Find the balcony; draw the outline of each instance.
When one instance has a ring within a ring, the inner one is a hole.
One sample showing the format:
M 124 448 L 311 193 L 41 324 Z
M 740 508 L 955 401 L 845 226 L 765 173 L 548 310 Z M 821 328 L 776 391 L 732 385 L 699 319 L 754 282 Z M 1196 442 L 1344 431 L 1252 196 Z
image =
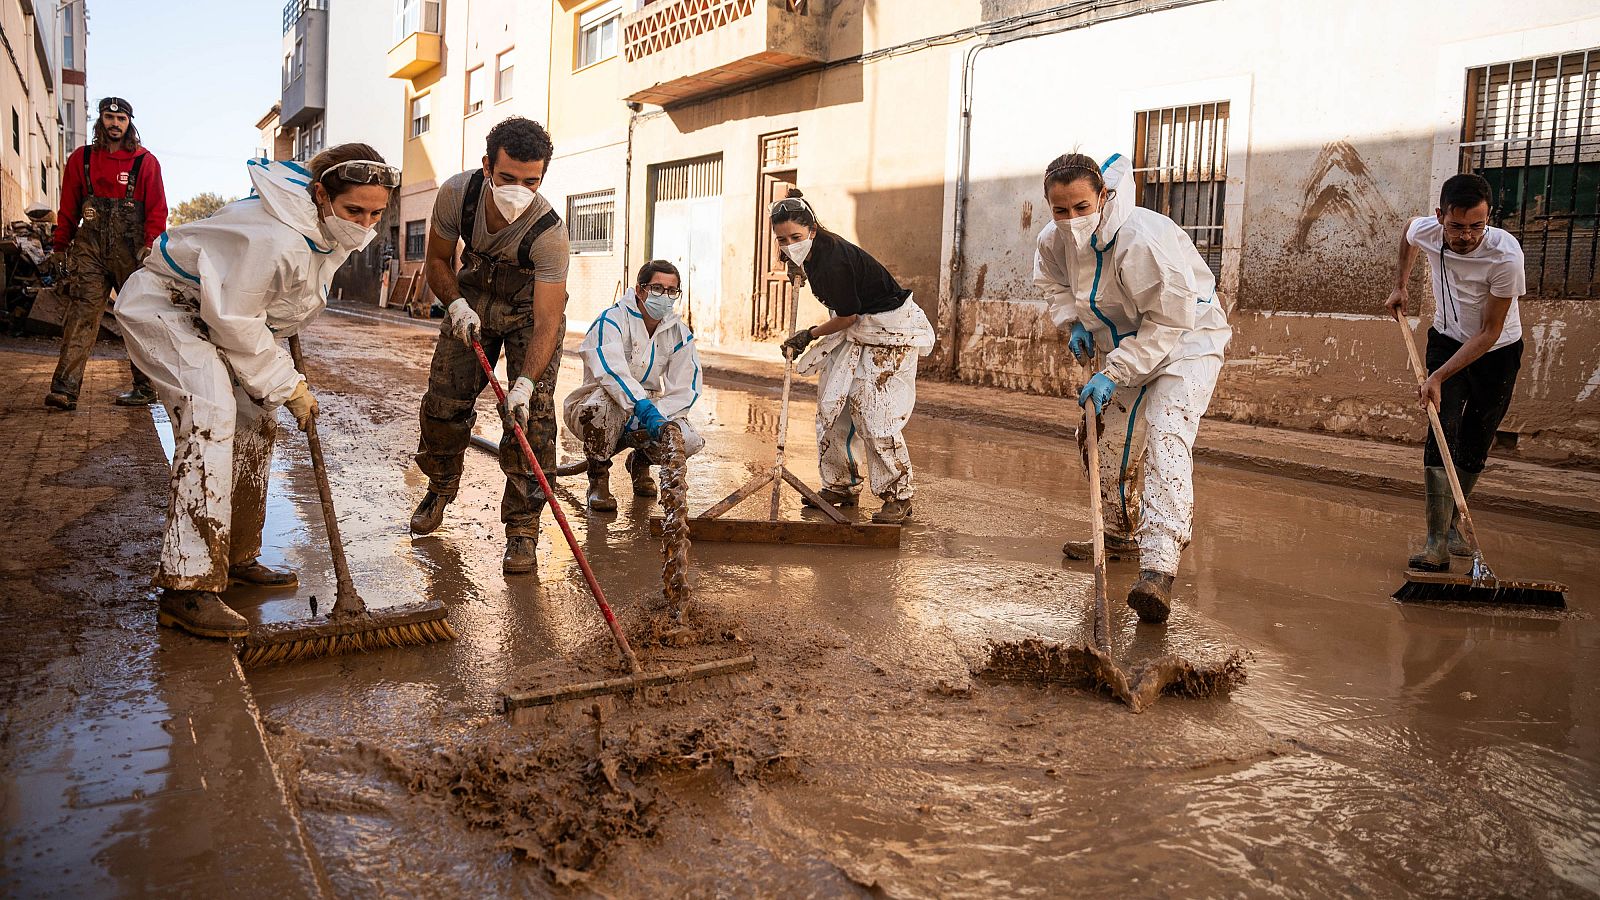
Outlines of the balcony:
M 825 60 L 825 22 L 816 0 L 687 0 L 657 0 L 623 19 L 623 40 L 626 63 L 622 71 L 624 96 L 631 101 L 667 106 L 819 64 Z
M 417 31 L 411 33 L 392 48 L 387 55 L 387 68 L 389 77 L 413 79 L 439 65 L 443 61 L 441 34 Z
M 282 127 L 297 128 L 309 123 L 325 111 L 328 75 L 328 13 L 326 0 L 290 0 L 283 9 L 284 31 L 283 35 L 284 61 L 283 79 L 280 97 Z

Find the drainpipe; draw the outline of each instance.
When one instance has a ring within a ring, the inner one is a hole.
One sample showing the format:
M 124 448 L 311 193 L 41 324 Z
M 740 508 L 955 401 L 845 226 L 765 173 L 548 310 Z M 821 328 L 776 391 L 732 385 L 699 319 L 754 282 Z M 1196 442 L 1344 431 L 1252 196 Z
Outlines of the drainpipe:
M 633 146 L 636 121 L 644 105 L 636 101 L 625 101 L 629 112 L 625 162 L 624 188 L 622 200 L 622 248 L 620 281 L 623 286 L 629 285 L 631 234 L 631 196 L 633 161 Z

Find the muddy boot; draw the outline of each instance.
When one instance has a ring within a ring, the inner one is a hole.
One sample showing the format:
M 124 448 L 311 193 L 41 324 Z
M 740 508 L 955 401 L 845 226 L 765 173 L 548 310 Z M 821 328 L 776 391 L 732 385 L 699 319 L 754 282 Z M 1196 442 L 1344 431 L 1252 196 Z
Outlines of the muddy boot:
M 880 509 L 872 515 L 871 521 L 878 524 L 900 525 L 911 518 L 913 513 L 912 499 L 905 499 L 887 498 Z
M 131 407 L 142 407 L 150 405 L 157 399 L 153 389 L 146 385 L 135 384 L 130 390 L 118 396 L 114 401 L 118 406 Z
M 1452 516 L 1451 523 L 1447 536 L 1447 547 L 1451 556 L 1464 557 L 1471 557 L 1473 553 L 1470 546 L 1459 532 L 1458 527 L 1460 516 L 1459 509 L 1454 509 Z M 1458 469 L 1457 474 L 1464 497 L 1470 497 L 1482 472 L 1474 473 L 1464 472 Z
M 67 411 L 73 411 L 76 407 L 76 398 L 62 392 L 53 391 L 47 394 L 43 404 L 47 407 Z
M 1423 551 L 1410 557 L 1407 563 L 1411 569 L 1426 572 L 1442 572 L 1450 570 L 1450 559 L 1446 536 L 1454 509 L 1454 504 L 1447 473 L 1443 467 L 1425 467 L 1427 541 Z
M 1130 590 L 1126 601 L 1128 606 L 1136 611 L 1141 622 L 1149 624 L 1161 624 L 1167 621 L 1170 611 L 1170 593 L 1174 576 L 1143 569 L 1138 580 Z
M 588 476 L 589 486 L 587 496 L 587 505 L 590 510 L 596 512 L 613 512 L 617 510 L 618 504 L 609 487 L 609 470 L 611 466 L 610 460 L 591 460 L 588 465 Z
M 248 621 L 241 615 L 225 605 L 217 594 L 211 592 L 167 589 L 162 591 L 158 607 L 158 623 L 163 626 L 179 629 L 201 637 L 226 639 L 246 637 L 250 631 Z
M 503 559 L 503 573 L 508 574 L 525 574 L 535 572 L 537 564 L 536 555 L 536 539 L 530 536 L 512 535 L 507 538 L 506 548 Z
M 823 488 L 817 492 L 821 498 L 837 508 L 852 507 L 858 503 L 856 495 L 846 492 Z M 819 508 L 809 498 L 802 496 L 802 506 L 809 508 Z
M 1130 537 L 1108 533 L 1104 537 L 1106 557 L 1109 560 L 1130 560 L 1137 561 L 1139 557 L 1139 549 L 1136 540 Z M 1090 539 L 1082 541 L 1067 541 L 1062 546 L 1063 555 L 1072 560 L 1089 560 L 1093 558 L 1093 543 Z
M 416 508 L 410 521 L 411 533 L 419 535 L 425 535 L 433 532 L 441 525 L 446 507 L 452 498 L 445 497 L 430 489 Z
M 250 561 L 230 566 L 228 574 L 231 582 L 237 584 L 272 587 L 286 587 L 298 585 L 296 572 L 286 570 L 276 570 L 262 564 L 257 560 Z
M 632 480 L 633 494 L 638 497 L 656 497 L 659 492 L 655 481 L 650 473 L 650 461 L 642 452 L 635 450 L 630 453 L 627 463 L 627 467 Z

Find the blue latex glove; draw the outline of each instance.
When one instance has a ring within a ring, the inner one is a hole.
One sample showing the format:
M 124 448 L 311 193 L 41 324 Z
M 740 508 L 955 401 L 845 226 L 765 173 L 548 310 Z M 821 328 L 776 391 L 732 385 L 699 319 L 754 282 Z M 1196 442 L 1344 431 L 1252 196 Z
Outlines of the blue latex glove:
M 667 424 L 667 420 L 660 412 L 652 400 L 648 398 L 640 398 L 634 406 L 634 416 L 643 428 L 648 432 L 652 439 L 659 439 L 662 428 Z
M 1068 341 L 1069 350 L 1080 363 L 1087 365 L 1095 354 L 1095 345 L 1093 336 L 1081 322 L 1074 322 Z
M 1079 403 L 1086 408 L 1092 400 L 1096 415 L 1102 414 L 1104 405 L 1111 397 L 1116 387 L 1115 383 L 1104 374 L 1098 373 L 1092 377 L 1079 394 Z

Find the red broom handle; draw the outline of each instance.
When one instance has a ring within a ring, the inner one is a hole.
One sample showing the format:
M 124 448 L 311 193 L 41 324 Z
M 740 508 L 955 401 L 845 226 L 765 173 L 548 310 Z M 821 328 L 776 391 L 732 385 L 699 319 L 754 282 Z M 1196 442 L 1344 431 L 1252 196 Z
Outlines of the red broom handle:
M 575 537 L 561 506 L 556 500 L 549 483 L 527 439 L 523 429 L 510 414 L 507 404 L 507 397 L 479 341 L 473 339 L 472 347 L 485 374 L 494 390 L 502 416 L 511 425 L 518 443 L 530 464 L 550 507 L 583 574 L 589 588 L 631 673 L 638 674 L 643 670 L 604 596 L 603 592 Z

